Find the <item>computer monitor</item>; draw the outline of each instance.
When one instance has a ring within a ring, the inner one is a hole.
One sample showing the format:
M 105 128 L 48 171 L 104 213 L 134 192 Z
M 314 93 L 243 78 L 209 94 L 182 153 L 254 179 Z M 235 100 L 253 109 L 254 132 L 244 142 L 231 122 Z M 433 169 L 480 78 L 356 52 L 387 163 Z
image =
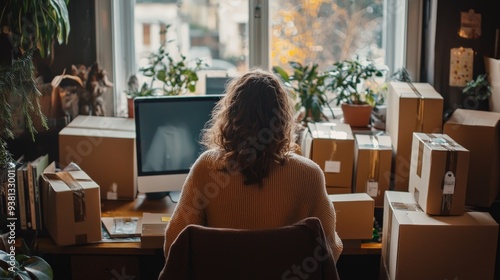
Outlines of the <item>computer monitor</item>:
M 203 95 L 201 96 L 174 96 L 140 97 L 134 99 L 134 107 L 136 130 L 136 141 L 138 177 L 138 192 L 149 194 L 171 192 L 180 192 L 192 165 L 204 149 L 200 143 L 202 130 L 210 119 L 213 108 L 223 95 Z

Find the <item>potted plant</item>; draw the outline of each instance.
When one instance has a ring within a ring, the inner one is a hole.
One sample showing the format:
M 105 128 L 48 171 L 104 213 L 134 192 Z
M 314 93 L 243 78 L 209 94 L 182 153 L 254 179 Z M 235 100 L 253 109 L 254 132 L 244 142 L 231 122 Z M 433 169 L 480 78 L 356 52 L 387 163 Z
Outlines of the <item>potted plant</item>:
M 281 66 L 273 66 L 273 72 L 277 74 L 283 81 L 286 86 L 292 89 L 292 96 L 297 100 L 296 107 L 297 112 L 302 112 L 299 116 L 300 121 L 304 124 L 308 122 L 316 122 L 328 120 L 327 116 L 323 113 L 323 109 L 328 108 L 330 111 L 333 118 L 334 114 L 333 111 L 329 104 L 328 89 L 326 82 L 328 77 L 327 73 L 320 71 L 317 64 L 309 65 L 302 65 L 301 63 L 292 61 L 288 63 L 294 71 L 289 75 Z
M 464 107 L 467 109 L 481 110 L 488 111 L 489 109 L 487 101 L 491 94 L 491 88 L 490 84 L 488 80 L 488 74 L 479 74 L 477 78 L 466 83 L 466 86 L 462 90 L 463 95 L 465 96 L 464 103 Z
M 40 257 L 36 256 L 28 256 L 24 254 L 15 254 L 14 258 L 13 256 L 4 251 L 0 250 L 0 279 L 19 279 L 26 280 L 24 279 L 43 280 L 49 280 L 53 279 L 53 272 L 51 267 L 45 260 Z
M 56 40 L 60 44 L 67 42 L 70 30 L 70 25 L 67 7 L 68 1 L 34 0 L 19 1 L 15 0 L 2 1 L 0 17 L 0 115 L 0 122 L 2 129 L 0 133 L 0 168 L 5 167 L 8 162 L 13 161 L 7 149 L 6 140 L 14 138 L 16 129 L 21 122 L 34 139 L 35 129 L 35 121 L 41 120 L 41 127 L 48 129 L 45 117 L 42 113 L 39 101 L 40 94 L 35 81 L 35 68 L 33 60 L 34 53 L 38 50 L 42 58 L 53 54 L 53 44 Z
M 125 92 L 127 97 L 129 117 L 133 117 L 133 100 L 135 97 L 164 95 L 180 95 L 189 92 L 195 92 L 196 88 L 196 84 L 199 78 L 197 72 L 206 64 L 201 60 L 196 58 L 193 66 L 191 66 L 184 55 L 180 54 L 178 59 L 175 59 L 173 55 L 166 48 L 168 43 L 173 41 L 166 41 L 161 44 L 159 48 L 148 56 L 149 64 L 138 69 L 139 73 L 148 80 L 141 85 L 137 76 L 133 74 L 129 79 L 128 84 L 128 88 Z M 166 29 L 160 32 L 165 33 L 164 37 L 167 38 L 167 34 L 170 25 L 166 25 Z
M 336 104 L 341 106 L 344 117 L 344 122 L 354 127 L 367 127 L 370 122 L 370 118 L 373 107 L 378 103 L 381 96 L 377 88 L 378 84 L 374 77 L 383 77 L 383 70 L 378 69 L 372 61 L 361 62 L 358 58 L 351 60 L 345 60 L 334 63 L 332 67 L 328 72 L 329 81 L 328 86 L 335 95 Z

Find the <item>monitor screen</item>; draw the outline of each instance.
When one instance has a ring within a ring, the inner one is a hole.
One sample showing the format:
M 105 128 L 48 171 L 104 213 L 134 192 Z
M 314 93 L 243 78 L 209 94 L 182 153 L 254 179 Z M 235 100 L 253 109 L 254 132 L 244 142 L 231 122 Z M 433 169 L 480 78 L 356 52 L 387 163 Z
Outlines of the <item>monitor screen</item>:
M 173 96 L 143 97 L 134 99 L 134 108 L 136 128 L 136 137 L 138 180 L 138 190 L 142 193 L 147 193 L 180 191 L 191 166 L 202 152 L 204 148 L 200 143 L 202 130 L 211 117 L 211 113 L 215 105 L 220 99 L 222 95 L 205 95 L 201 96 Z

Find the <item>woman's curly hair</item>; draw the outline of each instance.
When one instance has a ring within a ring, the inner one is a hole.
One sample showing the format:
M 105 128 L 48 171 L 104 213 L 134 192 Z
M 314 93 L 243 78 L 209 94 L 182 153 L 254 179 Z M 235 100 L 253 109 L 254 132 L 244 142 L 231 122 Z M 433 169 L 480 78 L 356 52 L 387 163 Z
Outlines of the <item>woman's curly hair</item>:
M 212 113 L 212 117 L 209 123 L 209 128 L 204 131 L 202 142 L 207 148 L 218 148 L 225 152 L 222 158 L 221 169 L 227 172 L 240 171 L 243 175 L 245 185 L 257 184 L 262 187 L 262 181 L 269 173 L 270 166 L 274 162 L 284 164 L 288 155 L 296 150 L 295 136 L 296 122 L 294 118 L 294 111 L 292 102 L 288 94 L 274 74 L 260 69 L 254 69 L 237 78 L 233 78 L 227 87 L 225 96 L 219 102 Z

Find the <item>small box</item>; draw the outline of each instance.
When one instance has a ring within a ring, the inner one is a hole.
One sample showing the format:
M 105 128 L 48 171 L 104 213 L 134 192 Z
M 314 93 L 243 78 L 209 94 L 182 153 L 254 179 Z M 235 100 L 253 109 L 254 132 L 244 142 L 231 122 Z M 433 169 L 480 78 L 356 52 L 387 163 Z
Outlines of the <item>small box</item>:
M 422 211 L 414 199 L 412 194 L 408 192 L 387 191 L 385 195 L 382 242 L 382 259 L 389 275 L 389 279 L 419 280 L 424 279 L 494 279 L 495 266 L 498 232 L 498 225 L 488 212 L 467 212 L 460 216 L 431 216 Z
M 367 193 L 352 193 L 348 194 L 342 194 L 328 195 L 334 206 L 336 214 L 336 230 L 339 236 L 342 240 L 361 239 L 372 239 L 373 235 L 374 215 L 374 200 Z
M 412 136 L 412 132 L 437 133 L 441 133 L 442 129 L 443 107 L 443 98 L 429 83 L 418 83 L 390 82 L 387 104 L 386 131 L 391 137 L 394 152 L 392 170 L 393 168 L 393 190 L 404 191 L 408 190 Z
M 391 176 L 392 154 L 392 146 L 390 137 L 386 135 L 373 136 L 369 135 L 357 134 L 356 136 L 355 162 L 353 192 L 358 193 L 366 193 L 375 200 L 375 207 L 383 207 L 384 197 L 384 192 L 389 189 Z
M 305 135 L 303 142 L 304 149 L 302 149 L 304 156 L 310 158 L 320 166 L 325 173 L 326 187 L 347 188 L 351 193 L 352 185 L 352 180 L 354 157 L 354 138 L 350 126 L 346 124 L 334 123 L 309 123 L 308 128 L 310 132 Z
M 60 131 L 59 136 L 59 160 L 61 164 L 68 164 L 72 161 L 78 165 L 101 186 L 101 198 L 112 200 L 135 200 L 137 193 L 137 180 L 135 130 L 135 126 L 134 119 L 111 117 L 81 116 L 75 118 L 70 124 Z
M 141 244 L 141 248 L 163 248 L 165 237 L 165 231 L 169 221 L 170 221 L 170 215 L 163 213 L 148 213 L 143 213 L 142 221 Z
M 343 187 L 326 187 L 327 194 L 347 194 L 352 193 L 351 189 Z
M 489 98 L 489 110 L 493 112 L 500 112 L 500 59 L 496 59 L 491 57 L 484 57 L 485 66 L 486 72 L 488 75 L 488 80 L 491 86 L 491 94 Z
M 100 196 L 99 185 L 94 182 L 84 171 L 76 169 L 79 167 L 70 164 L 65 171 L 57 171 L 54 161 L 44 170 L 42 184 L 42 193 L 44 217 L 44 221 L 47 230 L 57 245 L 65 245 L 82 244 L 101 241 L 102 237 L 101 226 L 101 219 Z
M 411 161 L 409 192 L 413 193 L 416 201 L 428 215 L 462 215 L 465 210 L 465 203 L 467 184 L 467 180 L 469 169 L 469 151 L 456 142 L 446 134 L 437 134 L 413 133 L 413 139 Z
M 451 117 L 444 125 L 443 132 L 451 137 L 461 145 L 470 151 L 470 159 L 466 198 L 466 205 L 484 207 L 490 207 L 499 194 L 500 176 L 500 135 L 500 113 L 461 109 L 456 109 Z

